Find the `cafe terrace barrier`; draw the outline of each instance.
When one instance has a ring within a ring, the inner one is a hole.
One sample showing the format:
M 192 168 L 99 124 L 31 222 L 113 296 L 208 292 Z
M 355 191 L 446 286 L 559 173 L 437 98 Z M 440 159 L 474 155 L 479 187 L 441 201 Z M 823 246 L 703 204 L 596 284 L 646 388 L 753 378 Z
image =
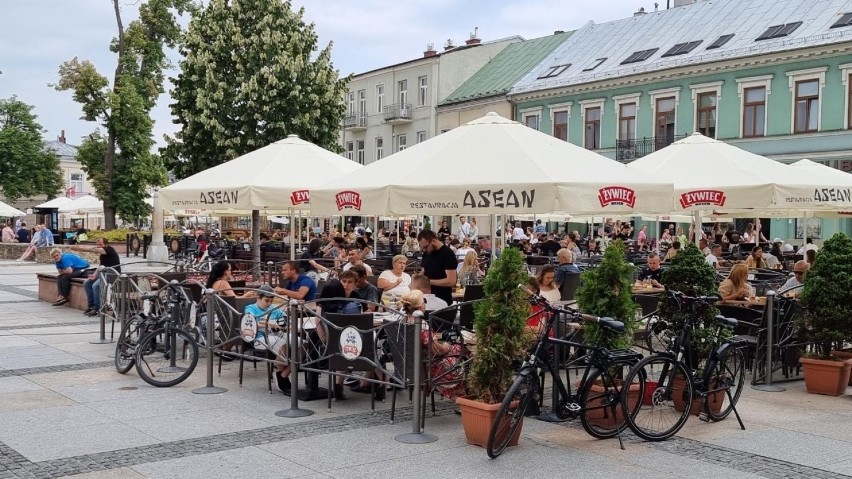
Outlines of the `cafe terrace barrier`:
M 796 332 L 796 318 L 803 312 L 797 300 L 785 297 L 786 290 L 782 290 L 777 295 L 771 291 L 767 293 L 767 300 L 765 322 L 758 331 L 755 360 L 752 379 L 752 386 L 756 389 L 767 391 L 781 391 L 785 389 L 772 384 L 776 383 L 800 380 L 804 377 L 797 361 L 808 345 L 799 341 Z

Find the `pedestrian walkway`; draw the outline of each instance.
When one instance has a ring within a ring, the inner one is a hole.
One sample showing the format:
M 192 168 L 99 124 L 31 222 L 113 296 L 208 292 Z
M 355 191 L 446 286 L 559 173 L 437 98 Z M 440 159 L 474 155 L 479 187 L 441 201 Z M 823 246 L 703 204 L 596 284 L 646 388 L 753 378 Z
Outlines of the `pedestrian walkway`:
M 0 261 L 0 477 L 164 478 L 220 477 L 283 478 L 504 478 L 585 476 L 646 478 L 703 476 L 828 478 L 852 476 L 852 460 L 844 454 L 852 448 L 852 395 L 833 398 L 805 394 L 802 382 L 786 384 L 787 392 L 767 393 L 746 388 L 738 407 L 748 430 L 741 431 L 733 417 L 714 425 L 691 418 L 678 436 L 664 443 L 645 443 L 627 433 L 623 452 L 615 440 L 600 441 L 590 438 L 576 422 L 553 424 L 528 419 L 524 422 L 520 445 L 489 461 L 483 449 L 467 445 L 452 403 L 439 399 L 436 415 L 427 414 L 426 430 L 440 439 L 427 445 L 403 445 L 392 438 L 411 429 L 411 405 L 406 394 L 399 394 L 396 423 L 390 424 L 390 396 L 371 413 L 368 395 L 351 393 L 328 412 L 325 401 L 301 402 L 316 414 L 300 419 L 277 418 L 275 412 L 289 407 L 289 398 L 267 389 L 265 368 L 246 364 L 244 387 L 237 386 L 237 362 L 225 363 L 221 376 L 214 376 L 215 384 L 229 389 L 219 395 L 196 395 L 190 391 L 205 384 L 205 357 L 190 379 L 176 387 L 160 389 L 147 385 L 132 371 L 126 375 L 116 373 L 112 360 L 113 344 L 91 344 L 98 338 L 99 322 L 81 312 L 36 301 L 36 272 L 51 272 L 51 266 Z M 144 264 L 127 267 L 138 271 Z

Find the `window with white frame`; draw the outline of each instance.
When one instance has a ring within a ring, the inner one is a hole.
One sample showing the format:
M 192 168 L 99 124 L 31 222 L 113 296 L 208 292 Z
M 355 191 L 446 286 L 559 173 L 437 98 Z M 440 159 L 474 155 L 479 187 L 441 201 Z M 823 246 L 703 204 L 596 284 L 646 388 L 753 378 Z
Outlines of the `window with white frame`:
M 820 67 L 811 69 L 787 72 L 790 90 L 793 98 L 791 125 L 792 133 L 804 133 L 821 131 L 821 91 L 825 84 L 825 77 L 828 67 Z
M 400 106 L 404 106 L 408 101 L 408 93 L 407 80 L 400 80 L 398 83 L 398 94 L 399 102 Z
M 426 139 L 426 132 L 424 131 L 418 131 L 416 134 L 416 141 L 418 144 L 424 142 Z
M 355 105 L 356 107 L 355 98 L 355 92 L 349 92 L 348 95 L 348 109 L 349 115 L 354 115 L 355 113 Z
M 660 90 L 650 91 L 651 100 L 652 116 L 654 119 L 654 125 L 655 149 L 661 148 L 673 143 L 676 131 L 677 109 L 679 102 L 680 87 L 676 87 Z
M 583 147 L 587 149 L 594 150 L 601 148 L 601 124 L 603 113 L 604 99 L 595 99 L 593 100 L 584 100 L 579 102 L 581 107 L 581 116 L 584 124 Z
M 406 149 L 407 147 L 407 138 L 405 134 L 401 134 L 397 136 L 397 151 L 402 151 Z
M 522 123 L 527 126 L 536 130 L 540 129 L 541 108 L 533 108 L 531 109 L 526 109 L 520 111 L 522 119 Z
M 366 90 L 358 90 L 358 113 L 364 115 L 367 111 L 367 103 Z
M 350 141 L 346 143 L 346 158 L 350 160 L 353 160 L 354 156 L 354 142 Z
M 637 120 L 639 108 L 639 100 L 642 93 L 635 93 L 633 94 L 622 95 L 613 97 L 615 104 L 615 110 L 618 118 L 616 135 L 618 140 L 623 142 L 635 140 L 637 132 Z
M 358 164 L 365 165 L 365 140 L 356 140 L 356 156 Z
M 75 193 L 77 196 L 81 195 L 84 191 L 84 177 L 83 173 L 77 172 L 71 172 L 69 175 L 69 189 L 73 188 Z
M 427 92 L 428 94 L 428 81 L 426 76 L 422 76 L 418 78 L 419 87 L 418 106 L 423 106 L 427 105 L 428 101 Z
M 376 136 L 375 141 L 376 161 L 381 160 L 383 157 L 383 138 L 381 137 L 377 137 Z
M 550 105 L 549 106 L 551 113 L 552 135 L 553 136 L 564 141 L 568 141 L 569 122 L 572 102 Z
M 775 75 L 770 74 L 761 76 L 736 79 L 738 86 L 738 94 L 740 98 L 741 109 L 740 122 L 741 120 L 740 132 L 740 136 L 744 138 L 755 137 L 762 137 L 766 135 L 766 127 L 768 111 L 767 104 L 767 100 L 771 92 L 771 81 Z
M 695 115 L 694 118 L 692 131 L 696 131 L 710 138 L 716 138 L 717 134 L 717 129 L 718 111 L 721 98 L 721 88 L 725 81 L 718 81 L 716 82 L 690 85 L 691 92 Z
M 852 63 L 838 65 L 841 72 L 841 80 L 845 93 L 845 103 L 844 101 L 845 108 L 844 115 L 845 121 L 844 128 L 848 129 L 852 129 Z
M 376 86 L 376 93 L 377 113 L 382 113 L 384 106 L 384 84 L 380 84 Z

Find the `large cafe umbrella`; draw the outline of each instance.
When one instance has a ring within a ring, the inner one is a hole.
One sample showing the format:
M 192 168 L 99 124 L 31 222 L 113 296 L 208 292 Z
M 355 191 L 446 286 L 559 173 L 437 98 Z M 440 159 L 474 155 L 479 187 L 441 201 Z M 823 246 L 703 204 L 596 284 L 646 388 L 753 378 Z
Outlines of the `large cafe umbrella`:
M 748 152 L 729 144 L 695 133 L 688 137 L 630 163 L 629 168 L 674 184 L 674 197 L 670 209 L 673 214 L 700 211 L 726 211 L 747 209 L 759 213 L 793 209 L 831 210 L 852 208 L 852 182 L 839 176 L 833 177 L 804 168 L 792 167 L 762 156 Z
M 359 169 L 360 165 L 311 143 L 300 139 L 295 135 L 289 135 L 286 139 L 280 140 L 227 162 L 208 169 L 161 189 L 159 193 L 162 208 L 168 210 L 192 209 L 233 214 L 252 214 L 253 234 L 255 260 L 259 261 L 259 212 L 289 212 L 291 216 L 293 210 L 311 210 L 311 190 L 321 184 Z M 294 245 L 292 228 L 290 228 L 290 244 Z M 295 248 L 290 247 L 292 259 Z
M 670 212 L 671 184 L 631 170 L 620 163 L 492 113 L 369 165 L 313 190 L 313 212 L 321 215 L 358 214 L 402 215 L 499 214 L 542 214 L 560 211 L 570 214 L 617 214 Z
M 26 215 L 26 213 L 11 206 L 1 201 L 0 202 L 0 217 L 6 218 L 17 217 Z

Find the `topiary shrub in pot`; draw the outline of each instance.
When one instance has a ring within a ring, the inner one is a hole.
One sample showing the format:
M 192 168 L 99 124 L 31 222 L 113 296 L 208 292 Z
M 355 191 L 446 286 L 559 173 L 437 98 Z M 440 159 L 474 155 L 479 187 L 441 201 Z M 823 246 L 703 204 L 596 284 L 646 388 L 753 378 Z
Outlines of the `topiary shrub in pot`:
M 476 334 L 476 344 L 466 382 L 470 396 L 456 399 L 462 411 L 462 418 L 468 443 L 486 447 L 490 429 L 499 406 L 514 377 L 514 364 L 525 348 L 524 332 L 530 308 L 526 295 L 518 287 L 519 283 L 526 285 L 529 277 L 525 265 L 525 259 L 519 250 L 511 248 L 504 251 L 488 271 L 483 284 L 484 299 L 475 305 L 474 327 Z
M 680 292 L 689 296 L 705 296 L 718 293 L 716 270 L 707 263 L 704 256 L 695 244 L 688 243 L 673 259 L 662 275 L 662 282 L 668 289 Z M 708 357 L 712 344 L 711 337 L 716 334 L 717 328 L 714 318 L 718 313 L 718 309 L 712 306 L 702 305 L 697 308 L 698 317 L 695 321 L 692 337 L 692 354 L 688 361 L 692 369 L 700 369 L 700 362 Z M 677 304 L 669 298 L 663 298 L 659 304 L 659 318 L 666 323 L 668 329 L 662 337 L 675 338 L 682 332 L 685 322 L 691 311 L 680 311 Z M 731 330 L 725 328 L 721 336 L 726 337 L 732 334 Z
M 803 289 L 799 297 L 804 312 L 799 319 L 799 337 L 811 346 L 811 351 L 800 359 L 804 369 L 805 382 L 808 392 L 836 396 L 845 392 L 852 366 L 852 360 L 838 360 L 837 356 L 832 356 L 832 351 L 842 349 L 845 342 L 852 340 L 852 239 L 844 233 L 837 233 L 824 243 L 812 267 L 805 276 Z

